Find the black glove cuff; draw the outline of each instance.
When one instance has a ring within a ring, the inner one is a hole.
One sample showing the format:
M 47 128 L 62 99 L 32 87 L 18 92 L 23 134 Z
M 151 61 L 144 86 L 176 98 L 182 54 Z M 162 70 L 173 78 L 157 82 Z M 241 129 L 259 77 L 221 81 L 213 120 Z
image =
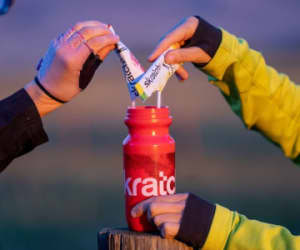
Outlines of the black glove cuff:
M 195 32 L 192 38 L 186 41 L 185 45 L 183 47 L 187 48 L 196 46 L 202 49 L 212 58 L 213 58 L 217 51 L 221 43 L 222 39 L 222 31 L 214 26 L 210 24 L 199 16 L 193 16 L 196 17 L 199 21 L 199 23 Z M 206 65 L 207 64 L 196 64 L 194 65 L 202 67 Z
M 90 55 L 84 64 L 82 69 L 80 73 L 79 80 L 79 88 L 83 90 L 86 88 L 91 81 L 96 71 L 102 62 L 102 60 L 97 56 L 92 53 Z
M 207 238 L 213 219 L 215 212 L 216 206 L 211 204 L 206 201 L 199 198 L 193 194 L 189 194 L 186 204 L 181 222 L 180 228 L 176 238 L 192 246 L 197 248 L 201 248 L 204 244 Z

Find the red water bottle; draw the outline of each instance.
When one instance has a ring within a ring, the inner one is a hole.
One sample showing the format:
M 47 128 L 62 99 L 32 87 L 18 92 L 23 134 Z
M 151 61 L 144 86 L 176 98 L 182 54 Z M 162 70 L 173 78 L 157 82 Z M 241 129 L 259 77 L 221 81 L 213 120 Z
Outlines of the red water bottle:
M 126 212 L 127 223 L 130 229 L 142 232 L 151 231 L 155 231 L 155 227 L 147 221 L 146 214 L 138 218 L 133 218 L 130 213 L 132 208 L 138 203 L 153 196 L 175 194 L 175 141 L 169 134 L 169 127 L 172 122 L 172 117 L 170 116 L 168 107 L 157 108 L 153 106 L 140 106 L 138 107 L 129 107 L 127 111 L 127 115 L 125 119 L 125 123 L 129 130 L 129 134 L 123 142 L 124 162 L 124 177 Z

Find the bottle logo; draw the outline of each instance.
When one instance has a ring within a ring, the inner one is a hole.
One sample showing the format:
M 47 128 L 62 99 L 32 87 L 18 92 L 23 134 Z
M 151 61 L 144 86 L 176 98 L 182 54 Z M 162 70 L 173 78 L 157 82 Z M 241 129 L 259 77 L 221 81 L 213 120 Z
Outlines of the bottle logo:
M 137 196 L 141 194 L 141 195 L 145 197 L 149 197 L 161 195 L 170 195 L 175 194 L 175 179 L 174 175 L 169 177 L 165 176 L 163 171 L 159 171 L 159 179 L 157 180 L 158 179 L 152 177 L 140 178 L 133 178 L 129 177 L 125 179 L 125 193 L 129 196 Z

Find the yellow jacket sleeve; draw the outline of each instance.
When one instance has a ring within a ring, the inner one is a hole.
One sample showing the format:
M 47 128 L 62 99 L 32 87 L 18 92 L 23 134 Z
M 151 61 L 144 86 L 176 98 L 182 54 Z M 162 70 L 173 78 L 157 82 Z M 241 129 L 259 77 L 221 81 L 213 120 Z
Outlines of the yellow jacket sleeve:
M 246 41 L 235 37 L 222 29 L 222 41 L 213 59 L 201 70 L 209 75 L 209 81 L 220 89 L 226 100 L 233 110 L 242 120 L 248 129 L 252 129 L 260 131 L 264 136 L 277 145 L 281 147 L 285 155 L 300 165 L 300 96 L 300 87 L 294 84 L 286 75 L 278 73 L 271 67 L 266 65 L 264 58 L 259 52 L 250 49 Z
M 202 70 L 209 75 L 209 81 L 220 89 L 226 100 L 233 110 L 242 120 L 248 129 L 254 129 L 259 131 L 270 140 L 281 147 L 287 157 L 300 164 L 300 125 L 299 121 L 300 117 L 300 88 L 290 81 L 286 75 L 277 73 L 272 67 L 267 66 L 262 55 L 258 52 L 250 49 L 246 41 L 235 37 L 222 29 L 222 41 L 214 57 Z M 249 220 L 244 216 L 217 205 L 216 210 L 207 239 L 203 247 L 206 250 L 219 250 L 223 249 L 232 250 L 272 250 L 276 249 L 281 250 L 287 250 L 300 249 L 300 236 L 294 236 L 284 227 L 264 223 L 254 220 Z
M 217 205 L 216 210 L 209 234 L 205 243 L 202 249 L 205 250 L 268 250 L 293 250 L 300 249 L 300 236 L 293 236 L 286 228 L 279 226 L 264 223 L 254 220 L 249 220 L 244 216 Z

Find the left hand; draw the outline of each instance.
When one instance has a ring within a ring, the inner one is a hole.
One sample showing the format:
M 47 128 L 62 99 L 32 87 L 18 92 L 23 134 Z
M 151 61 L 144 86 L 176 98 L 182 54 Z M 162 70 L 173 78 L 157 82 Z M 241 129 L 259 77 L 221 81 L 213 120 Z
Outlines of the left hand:
M 78 23 L 57 38 L 52 41 L 46 54 L 40 62 L 38 66 L 38 78 L 44 88 L 54 97 L 62 101 L 69 101 L 87 87 L 93 77 L 96 70 L 100 64 L 111 51 L 115 48 L 115 44 L 119 41 L 119 37 L 111 33 L 106 24 L 96 21 L 86 21 Z M 40 89 L 34 81 L 26 85 L 25 89 L 34 102 L 41 117 L 63 105 L 49 97 Z
M 86 21 L 78 23 L 61 35 L 56 39 L 52 41 L 48 50 L 42 61 L 38 67 L 38 77 L 42 85 L 54 96 L 63 101 L 69 101 L 87 87 L 100 63 L 103 61 L 107 54 L 115 48 L 115 44 L 119 41 L 119 38 L 111 32 L 106 24 L 96 21 Z
M 147 217 L 150 222 L 154 223 L 164 238 L 175 238 L 184 242 L 187 244 L 196 248 L 202 248 L 208 236 L 215 212 L 216 206 L 191 193 L 186 193 L 182 194 L 178 194 L 166 196 L 157 196 L 143 201 L 134 207 L 131 211 L 132 217 L 138 217 L 147 212 Z
M 186 204 L 187 199 L 189 195 L 187 192 L 183 194 L 178 194 L 165 196 L 161 196 L 153 197 L 142 202 L 135 206 L 131 211 L 131 215 L 134 217 L 138 217 L 145 213 L 147 213 L 148 220 L 154 223 L 161 233 L 162 237 L 167 238 L 174 238 L 178 234 L 183 214 Z

